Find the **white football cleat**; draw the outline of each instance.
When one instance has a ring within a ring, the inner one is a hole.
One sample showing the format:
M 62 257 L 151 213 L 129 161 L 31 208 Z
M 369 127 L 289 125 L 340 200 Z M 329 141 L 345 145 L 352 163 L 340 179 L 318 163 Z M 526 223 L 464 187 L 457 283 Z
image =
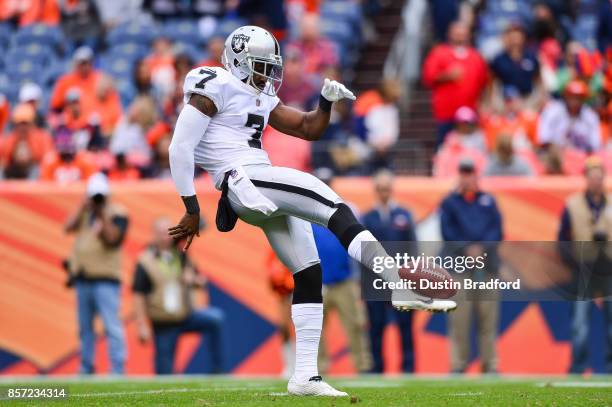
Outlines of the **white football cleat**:
M 406 290 L 394 290 L 392 293 L 392 306 L 399 311 L 420 310 L 434 312 L 449 312 L 454 310 L 457 306 L 456 302 L 451 300 L 444 300 L 428 298 L 417 294 L 418 293 L 411 292 L 407 293 Z
M 295 376 L 292 376 L 288 383 L 287 390 L 290 395 L 309 396 L 343 397 L 348 396 L 348 393 L 337 390 L 323 380 L 321 376 L 314 376 L 305 382 L 299 382 L 295 380 Z

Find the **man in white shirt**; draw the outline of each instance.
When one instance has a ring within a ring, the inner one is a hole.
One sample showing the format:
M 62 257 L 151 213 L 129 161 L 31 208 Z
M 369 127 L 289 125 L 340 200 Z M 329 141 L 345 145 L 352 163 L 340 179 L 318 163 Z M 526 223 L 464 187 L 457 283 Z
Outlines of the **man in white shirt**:
M 579 80 L 573 80 L 566 86 L 562 100 L 550 100 L 541 113 L 538 125 L 538 142 L 543 145 L 553 145 L 563 148 L 568 147 L 578 149 L 590 153 L 598 150 L 601 143 L 599 118 L 596 112 L 584 102 L 589 92 L 587 85 Z

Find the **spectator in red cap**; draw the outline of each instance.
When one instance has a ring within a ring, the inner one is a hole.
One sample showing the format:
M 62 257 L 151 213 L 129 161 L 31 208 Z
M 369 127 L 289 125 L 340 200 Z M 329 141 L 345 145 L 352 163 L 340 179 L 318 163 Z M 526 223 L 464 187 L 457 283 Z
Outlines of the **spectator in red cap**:
M 547 103 L 541 114 L 538 126 L 538 143 L 547 146 L 552 145 L 563 148 L 569 147 L 588 152 L 595 152 L 600 149 L 601 142 L 599 117 L 595 111 L 584 102 L 589 95 L 589 90 L 585 83 L 579 80 L 573 80 L 566 86 L 562 100 L 552 100 Z
M 459 144 L 464 148 L 475 149 L 482 151 L 486 151 L 486 143 L 484 135 L 479 126 L 478 122 L 479 122 L 477 113 L 471 108 L 467 106 L 462 106 L 455 113 L 454 118 L 455 128 L 447 136 L 444 145 Z
M 45 131 L 36 127 L 35 122 L 35 110 L 30 104 L 21 104 L 16 106 L 12 114 L 13 130 L 7 136 L 0 140 L 0 169 L 4 169 L 4 176 L 7 178 L 36 178 L 38 166 L 42 160 L 46 153 L 53 149 L 52 140 L 49 134 Z
M 475 109 L 481 95 L 487 83 L 487 65 L 476 49 L 470 45 L 470 34 L 469 27 L 464 23 L 457 21 L 450 26 L 448 36 L 448 43 L 439 44 L 432 49 L 426 58 L 423 68 L 423 79 L 426 85 L 432 88 L 433 93 L 432 100 L 434 115 L 438 125 L 437 143 L 439 146 L 443 142 L 446 135 L 453 127 L 453 117 L 458 108 L 465 106 Z

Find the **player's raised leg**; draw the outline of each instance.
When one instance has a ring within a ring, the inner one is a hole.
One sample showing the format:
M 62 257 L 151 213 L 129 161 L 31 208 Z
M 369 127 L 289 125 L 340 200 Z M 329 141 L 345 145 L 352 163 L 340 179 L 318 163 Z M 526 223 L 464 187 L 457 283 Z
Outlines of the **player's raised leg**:
M 244 168 L 254 184 L 264 195 L 278 206 L 279 212 L 300 218 L 326 226 L 332 231 L 347 250 L 350 256 L 371 270 L 374 269 L 375 258 L 389 257 L 384 248 L 370 232 L 366 230 L 356 218 L 352 211 L 330 187 L 312 175 L 304 172 L 289 168 L 264 166 L 252 166 Z M 393 293 L 393 305 L 399 310 L 419 309 L 433 311 L 449 311 L 456 308 L 456 302 L 448 300 L 434 300 L 417 294 L 408 290 L 402 290 Z M 380 275 L 385 281 L 396 282 L 400 280 L 397 267 L 391 267 L 384 270 Z

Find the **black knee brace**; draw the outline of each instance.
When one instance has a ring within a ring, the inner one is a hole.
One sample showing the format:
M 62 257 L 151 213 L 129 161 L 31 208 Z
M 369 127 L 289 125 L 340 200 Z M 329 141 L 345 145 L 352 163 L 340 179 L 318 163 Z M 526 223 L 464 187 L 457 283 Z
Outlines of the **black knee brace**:
M 366 229 L 359 223 L 352 211 L 346 204 L 341 203 L 336 205 L 338 209 L 334 213 L 329 220 L 328 225 L 328 229 L 336 236 L 343 246 L 347 249 L 354 238 L 360 233 Z
M 309 303 L 322 303 L 322 270 L 321 265 L 318 263 L 314 265 L 293 274 L 294 282 L 294 289 L 292 303 L 294 304 Z

